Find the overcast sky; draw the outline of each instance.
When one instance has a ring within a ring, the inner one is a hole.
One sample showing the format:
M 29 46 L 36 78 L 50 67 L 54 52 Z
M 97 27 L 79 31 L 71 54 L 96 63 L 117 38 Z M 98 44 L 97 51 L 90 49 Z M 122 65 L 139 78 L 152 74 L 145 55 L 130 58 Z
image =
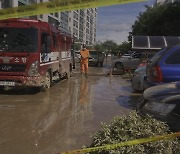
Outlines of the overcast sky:
M 140 12 L 144 12 L 145 10 L 144 4 L 145 5 L 151 5 L 153 4 L 153 0 L 149 0 L 144 2 L 134 3 L 118 5 L 108 7 L 104 7 L 98 8 L 97 28 L 97 41 L 99 41 L 103 42 L 107 40 L 112 40 L 119 44 L 124 41 L 127 41 L 127 37 L 130 31 L 131 31 L 131 27 L 134 23 L 138 16 Z

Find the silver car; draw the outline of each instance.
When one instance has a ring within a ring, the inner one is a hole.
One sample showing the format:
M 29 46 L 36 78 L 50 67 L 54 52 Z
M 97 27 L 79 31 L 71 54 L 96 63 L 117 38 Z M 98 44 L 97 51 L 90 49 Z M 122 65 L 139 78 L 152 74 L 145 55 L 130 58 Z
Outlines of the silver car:
M 124 71 L 123 72 L 127 70 L 135 70 L 139 65 L 142 61 L 146 61 L 154 55 L 154 53 L 146 52 L 147 53 L 143 52 L 139 52 L 141 53 L 136 53 L 130 54 L 132 55 L 128 58 L 121 58 L 114 61 L 112 65 L 113 66 L 113 70 L 116 71 L 120 71 L 120 72 Z
M 134 69 L 135 70 L 139 64 L 140 64 L 141 60 L 142 53 L 134 53 L 136 54 L 132 54 L 130 57 L 126 58 L 122 58 L 121 56 L 121 58 L 116 60 L 113 62 L 113 66 L 114 70 L 118 71 L 122 71 L 123 69 L 123 71 L 131 69 Z
M 123 56 L 122 54 L 122 58 L 128 58 L 132 55 L 128 54 L 124 54 Z
M 142 91 L 146 89 L 146 65 L 143 66 L 136 69 L 131 80 L 132 84 L 132 88 L 135 90 L 140 91 Z

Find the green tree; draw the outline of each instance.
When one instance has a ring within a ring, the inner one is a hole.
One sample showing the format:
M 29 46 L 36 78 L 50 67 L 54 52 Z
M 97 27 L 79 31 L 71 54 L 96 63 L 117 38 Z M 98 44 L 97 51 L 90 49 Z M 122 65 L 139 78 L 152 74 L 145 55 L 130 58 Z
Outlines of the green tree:
M 98 42 L 94 47 L 94 49 L 101 51 L 105 51 L 104 50 L 103 46 L 101 42 Z
M 116 42 L 115 44 L 115 42 L 111 40 L 108 40 L 104 42 L 99 42 L 93 47 L 97 50 L 103 51 L 107 54 L 112 52 L 113 53 L 117 53 L 118 51 L 118 46 Z
M 103 41 L 102 45 L 104 49 L 104 50 L 107 54 L 110 53 L 117 53 L 118 51 L 118 46 L 116 42 L 115 44 L 115 42 L 111 40 L 108 40 L 104 42 Z
M 138 18 L 132 26 L 132 35 L 141 35 L 160 36 L 179 36 L 180 34 L 180 30 L 179 26 L 180 22 L 180 4 L 169 4 L 167 5 L 158 5 L 154 7 L 144 6 L 146 7 L 146 11 L 142 13 L 139 14 Z
M 122 45 L 121 43 L 118 48 L 120 53 L 123 54 L 130 50 L 131 50 L 131 43 L 129 42 L 124 41 L 123 43 L 122 41 Z
M 105 145 L 110 144 L 114 144 L 129 141 L 138 139 L 143 138 L 148 138 L 154 136 L 161 135 L 170 134 L 170 131 L 166 123 L 157 120 L 147 115 L 142 117 L 138 115 L 135 111 L 132 111 L 129 115 L 125 116 L 118 116 L 113 119 L 110 123 L 102 123 L 101 125 L 101 129 L 95 133 L 92 137 L 92 141 L 90 147 L 96 147 Z M 177 137 L 173 139 L 169 140 L 163 140 L 141 144 L 120 147 L 112 150 L 107 150 L 95 152 L 90 153 L 92 154 L 110 154 L 108 153 L 115 154 L 168 154 L 178 154 L 180 150 L 180 142 Z

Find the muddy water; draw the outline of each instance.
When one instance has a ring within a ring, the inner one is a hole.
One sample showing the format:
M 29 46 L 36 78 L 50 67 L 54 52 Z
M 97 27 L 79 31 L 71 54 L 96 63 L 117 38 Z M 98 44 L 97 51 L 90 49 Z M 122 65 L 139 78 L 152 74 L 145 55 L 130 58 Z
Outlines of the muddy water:
M 140 96 L 133 93 L 130 87 L 130 82 L 125 80 L 118 76 L 108 77 L 104 75 L 106 68 L 91 68 L 88 79 L 82 77 L 76 72 L 74 73 L 72 78 L 68 80 L 64 80 L 56 84 L 46 93 L 27 89 L 12 90 L 0 93 L 0 153 L 5 154 L 49 154 L 81 148 L 82 145 L 89 144 L 91 134 L 98 130 L 100 126 L 100 122 L 107 122 L 117 115 L 128 114 L 133 108 L 132 102 Z

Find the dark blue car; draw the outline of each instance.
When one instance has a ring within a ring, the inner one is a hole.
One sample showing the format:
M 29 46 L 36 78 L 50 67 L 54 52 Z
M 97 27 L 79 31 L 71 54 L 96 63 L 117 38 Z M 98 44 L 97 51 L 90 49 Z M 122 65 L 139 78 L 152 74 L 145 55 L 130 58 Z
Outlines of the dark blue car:
M 156 55 L 151 58 L 147 65 L 146 71 L 147 77 L 146 77 L 148 82 L 150 86 L 155 85 L 161 83 L 171 82 L 176 81 L 180 81 L 180 45 L 177 46 L 165 48 L 157 53 Z
M 154 117 L 159 120 L 161 120 L 167 123 L 173 132 L 174 131 L 180 131 L 180 82 L 172 82 L 170 83 L 163 84 L 156 86 L 154 86 L 145 90 L 142 96 L 141 96 L 137 105 L 137 110 L 139 114 L 143 116 L 146 114 L 148 114 Z

